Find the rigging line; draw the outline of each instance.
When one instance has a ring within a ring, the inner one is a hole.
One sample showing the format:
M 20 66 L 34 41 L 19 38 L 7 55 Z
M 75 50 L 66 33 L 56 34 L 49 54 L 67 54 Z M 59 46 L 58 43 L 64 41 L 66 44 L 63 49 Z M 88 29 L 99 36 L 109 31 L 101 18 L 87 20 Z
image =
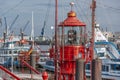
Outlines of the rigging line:
M 23 0 L 20 1 L 20 2 L 11 8 L 9 9 L 5 12 L 0 15 L 3 16 L 9 12 L 10 11 L 17 7 L 22 3 L 25 1 Z
M 99 1 L 97 1 L 97 6 L 101 5 L 99 6 L 103 7 L 104 5 L 104 7 L 109 8 L 120 11 L 120 8 L 116 8 L 102 3 Z M 89 2 L 83 1 L 84 2 L 88 4 L 89 4 Z
M 103 4 L 99 1 L 96 2 L 98 3 L 96 3 L 98 7 L 103 7 L 111 9 L 111 10 L 120 11 L 120 9 L 119 8 L 115 8 L 111 6 Z M 80 2 L 83 2 L 89 5 L 90 2 L 88 2 L 85 0 Z M 119 11 L 118 13 L 120 13 Z
M 88 23 L 89 25 L 91 23 L 87 15 L 87 13 L 86 15 L 84 11 L 78 3 L 79 3 L 78 0 L 74 0 L 77 2 L 75 3 L 79 5 L 78 6 L 77 8 L 76 4 L 75 6 L 80 16 L 80 12 L 78 8 L 78 7 L 79 7 L 80 7 L 81 11 L 83 14 L 83 16 L 86 17 L 86 20 Z M 84 20 L 85 20 L 84 18 L 82 19 Z M 82 16 L 80 17 L 82 18 Z
M 49 0 L 47 10 L 47 12 L 45 16 L 45 21 L 47 22 L 49 15 L 49 14 L 51 7 L 51 0 Z
M 83 16 L 85 16 L 89 24 L 90 22 L 90 20 L 89 19 L 82 8 L 81 9 L 81 5 L 79 5 L 77 0 L 75 0 L 78 5 L 78 7 L 75 5 L 75 6 L 78 11 L 78 12 L 80 16 L 80 12 L 78 8 L 79 7 L 80 7 L 81 11 L 83 14 Z M 84 18 L 83 19 L 84 21 Z
M 110 23 L 111 20 L 109 19 L 110 13 L 108 14 L 103 14 L 105 15 L 104 18 L 105 19 L 106 19 L 105 25 L 106 24 L 108 25 L 106 27 L 110 30 L 108 31 L 112 31 L 112 26 L 110 25 L 111 21 Z M 105 9 L 104 12 L 106 11 Z
M 99 7 L 103 7 L 108 8 L 113 10 L 120 11 L 120 9 L 119 8 L 115 8 L 111 6 L 103 4 L 99 2 L 96 2 L 101 6 Z
M 105 28 L 103 27 L 108 27 L 106 28 L 110 30 L 108 31 L 112 31 L 113 30 L 111 24 L 110 25 L 111 21 L 109 18 L 111 15 L 110 16 L 111 13 L 107 14 L 103 14 L 105 22 L 106 23 L 102 23 L 106 25 L 102 27 Z M 109 9 L 105 8 L 102 10 L 102 13 L 107 13 L 105 12 Z M 96 3 L 101 4 L 100 0 L 99 2 Z M 103 7 L 103 6 L 102 5 L 102 7 Z
M 84 18 L 80 12 L 80 11 L 76 5 L 75 6 L 77 11 L 82 20 L 84 20 Z M 81 9 L 82 13 L 84 12 L 82 11 Z
M 64 3 L 63 0 L 61 0 L 61 7 L 62 9 L 60 14 L 63 14 L 61 16 L 63 17 L 61 17 L 63 21 L 64 19 L 64 15 L 65 17 L 64 10 L 66 10 L 62 3 Z

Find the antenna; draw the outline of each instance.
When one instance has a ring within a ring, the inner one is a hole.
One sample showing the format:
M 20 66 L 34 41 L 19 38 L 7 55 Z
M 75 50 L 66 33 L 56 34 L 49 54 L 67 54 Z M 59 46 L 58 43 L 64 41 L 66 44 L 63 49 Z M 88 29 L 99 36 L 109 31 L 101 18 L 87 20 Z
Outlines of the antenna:
M 71 7 L 71 12 L 73 9 L 73 5 L 76 3 L 72 2 L 70 3 Z

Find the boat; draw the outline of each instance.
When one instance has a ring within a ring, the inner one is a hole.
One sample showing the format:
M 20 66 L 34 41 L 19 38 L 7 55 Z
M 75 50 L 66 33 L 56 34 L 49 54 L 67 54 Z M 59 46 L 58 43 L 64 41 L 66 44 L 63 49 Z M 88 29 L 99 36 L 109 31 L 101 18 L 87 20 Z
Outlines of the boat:
M 106 42 L 102 41 L 104 42 L 95 42 L 95 50 L 97 57 L 99 57 L 101 59 L 109 58 L 112 59 L 120 59 L 120 55 L 119 52 L 116 47 L 112 42 Z
M 120 59 L 102 59 L 102 70 L 101 75 L 103 79 L 115 80 L 119 80 L 120 78 Z M 88 77 L 90 77 L 91 76 L 90 63 L 87 63 L 86 66 L 86 70 L 85 70 L 87 78 Z
M 95 26 L 95 41 L 94 50 L 96 54 L 96 56 L 100 58 L 100 59 L 104 59 L 108 58 L 113 59 L 120 59 L 120 54 L 118 49 L 117 48 L 116 44 L 114 44 L 114 43 L 109 41 L 105 36 L 100 29 L 100 27 L 99 26 Z
M 34 38 L 34 42 L 38 45 L 50 45 L 51 41 L 52 40 L 48 37 L 44 36 L 37 36 Z
M 54 72 L 55 71 L 54 60 L 47 60 L 49 61 L 45 61 L 47 62 L 43 65 L 42 66 L 44 69 L 49 71 Z
M 7 42 L 4 44 L 5 45 L 1 47 L 0 50 L 0 64 L 4 66 L 9 66 L 10 68 L 12 61 L 14 63 L 15 60 L 16 65 L 17 64 L 19 63 L 16 63 L 17 59 L 18 60 L 19 55 L 20 51 L 28 51 L 30 47 L 30 45 L 26 45 L 28 46 L 24 45 L 22 46 L 18 45 L 17 41 L 13 41 L 15 42 Z M 17 45 L 16 46 L 16 44 L 17 44 Z
M 3 42 L 1 43 L 2 45 L 0 48 L 0 65 L 2 65 L 6 67 L 6 66 L 9 67 L 12 65 L 12 61 L 13 63 L 13 65 L 18 65 L 19 63 L 18 62 L 19 56 L 18 56 L 21 50 L 22 51 L 28 51 L 30 47 L 29 43 L 26 42 L 27 36 L 25 40 L 24 38 L 24 41 L 21 40 L 21 36 L 16 36 L 10 35 L 12 36 L 6 36 Z
M 111 79 L 115 80 L 119 80 L 120 76 L 120 59 L 102 59 L 102 70 L 101 75 L 103 79 L 110 79 L 111 80 Z M 50 71 L 54 72 L 55 70 L 54 61 L 53 60 L 49 60 L 49 62 L 48 60 L 44 66 L 43 64 L 43 68 L 49 71 Z M 87 63 L 85 67 L 86 76 L 89 77 L 91 76 L 90 65 L 90 63 Z
M 120 54 L 120 43 L 117 43 L 117 48 Z

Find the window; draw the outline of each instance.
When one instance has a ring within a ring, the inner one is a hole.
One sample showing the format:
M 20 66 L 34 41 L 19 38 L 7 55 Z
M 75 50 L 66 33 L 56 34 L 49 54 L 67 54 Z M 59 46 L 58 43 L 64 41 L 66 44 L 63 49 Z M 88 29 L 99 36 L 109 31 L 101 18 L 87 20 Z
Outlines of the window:
M 9 51 L 9 54 L 13 53 L 11 52 L 13 51 Z
M 120 71 L 120 65 L 118 64 L 111 64 L 111 69 L 116 71 Z
M 54 62 L 52 61 L 47 61 L 46 64 L 50 66 L 54 66 Z
M 100 57 L 104 57 L 104 53 L 98 53 L 99 58 Z
M 90 64 L 86 64 L 86 70 L 90 70 Z
M 108 66 L 102 65 L 102 71 L 108 72 L 109 68 Z
M 14 51 L 14 53 L 17 53 L 17 51 Z

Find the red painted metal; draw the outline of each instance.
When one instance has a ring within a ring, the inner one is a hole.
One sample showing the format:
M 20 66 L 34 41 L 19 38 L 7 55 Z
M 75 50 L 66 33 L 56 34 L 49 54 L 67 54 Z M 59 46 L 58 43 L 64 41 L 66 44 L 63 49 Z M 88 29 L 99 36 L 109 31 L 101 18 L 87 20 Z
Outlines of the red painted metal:
M 42 74 L 42 76 L 43 80 L 48 80 L 48 74 L 45 70 Z
M 75 75 L 75 62 L 77 58 L 81 58 L 84 59 L 85 57 L 84 53 L 85 55 L 84 49 L 86 49 L 82 46 L 75 46 L 69 45 L 71 46 L 67 46 L 61 47 L 60 52 L 60 65 L 61 75 L 65 75 L 63 76 L 68 75 L 73 78 Z M 69 80 L 73 80 L 75 79 L 71 79 Z M 80 55 L 82 56 L 79 56 Z
M 76 13 L 74 11 L 70 11 L 68 14 L 68 16 L 64 21 L 59 24 L 59 27 L 62 27 L 67 26 L 65 27 L 69 26 L 67 27 L 71 26 L 74 27 L 79 26 L 83 27 L 87 25 L 86 24 L 82 22 L 76 17 Z
M 80 58 L 84 59 L 85 57 L 84 53 L 85 55 L 85 50 L 84 52 L 85 48 L 86 47 L 79 45 L 81 46 L 68 45 L 65 46 L 60 48 L 60 52 L 61 56 L 60 54 L 60 60 L 64 60 L 63 59 L 66 61 L 74 61 L 78 58 Z M 63 49 L 64 49 L 64 50 L 63 51 Z M 80 57 L 80 55 L 81 55 L 81 56 Z
M 33 71 L 37 74 L 40 74 L 40 72 L 33 68 L 33 67 L 23 60 L 21 60 L 22 63 Z
M 22 80 L 20 78 L 13 73 L 11 72 L 7 69 L 0 65 L 0 69 L 4 71 L 10 75 L 17 80 Z
M 54 54 L 54 48 L 50 48 L 49 51 L 50 55 L 48 56 L 51 58 L 55 58 L 55 54 L 54 56 L 55 52 Z

